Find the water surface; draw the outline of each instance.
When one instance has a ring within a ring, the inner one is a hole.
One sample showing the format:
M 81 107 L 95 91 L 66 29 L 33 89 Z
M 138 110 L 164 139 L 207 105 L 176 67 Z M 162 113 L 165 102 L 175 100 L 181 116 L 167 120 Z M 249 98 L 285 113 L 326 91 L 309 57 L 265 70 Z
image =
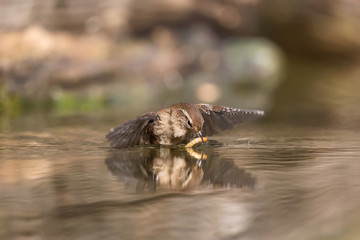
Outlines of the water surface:
M 57 124 L 58 118 L 43 126 L 18 122 L 16 128 L 7 127 L 0 135 L 0 239 L 298 239 L 359 239 L 360 209 L 360 137 L 357 131 L 336 129 L 290 127 L 271 125 L 254 125 L 240 128 L 212 138 L 212 142 L 191 152 L 181 147 L 163 147 L 155 146 L 121 150 L 110 150 L 103 136 L 112 124 L 92 122 L 73 124 Z

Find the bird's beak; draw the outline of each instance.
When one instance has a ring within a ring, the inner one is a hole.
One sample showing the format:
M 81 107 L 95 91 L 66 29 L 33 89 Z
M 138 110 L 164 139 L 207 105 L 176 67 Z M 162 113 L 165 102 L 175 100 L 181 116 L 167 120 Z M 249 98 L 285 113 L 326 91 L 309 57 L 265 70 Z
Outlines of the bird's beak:
M 203 136 L 202 137 L 202 132 L 200 131 L 198 131 L 197 134 L 201 139 L 202 143 L 204 143 Z

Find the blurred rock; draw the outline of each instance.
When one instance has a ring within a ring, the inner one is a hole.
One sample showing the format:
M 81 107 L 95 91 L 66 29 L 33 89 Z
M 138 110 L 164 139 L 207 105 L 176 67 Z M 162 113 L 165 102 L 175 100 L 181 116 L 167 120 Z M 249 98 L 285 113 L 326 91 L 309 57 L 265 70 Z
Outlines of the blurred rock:
M 268 40 L 259 38 L 237 39 L 233 38 L 231 41 L 227 41 L 224 45 L 224 51 L 223 49 L 225 71 L 224 74 L 228 75 L 229 80 L 240 86 L 251 86 L 269 90 L 270 91 L 274 89 L 278 86 L 278 82 L 281 77 L 282 70 L 284 62 L 284 57 L 282 51 L 274 44 Z
M 37 26 L 33 26 L 24 31 L 9 32 L 0 36 L 0 65 L 3 75 L 0 79 L 0 84 L 4 86 L 10 94 L 19 94 L 24 96 L 35 97 L 49 97 L 51 89 L 54 85 L 67 86 L 70 82 L 74 85 L 78 85 L 80 82 L 91 83 L 95 77 L 103 78 L 113 76 L 116 67 L 106 61 L 111 52 L 113 44 L 105 38 L 100 36 L 77 37 L 64 33 L 53 33 Z
M 171 99 L 174 101 L 191 101 L 214 102 L 219 100 L 222 95 L 222 89 L 237 78 L 243 78 L 244 74 L 249 78 L 256 79 L 260 77 L 259 71 L 267 71 L 268 65 L 260 64 L 257 69 L 246 66 L 246 61 L 236 59 L 235 55 L 241 55 L 248 52 L 249 59 L 267 60 L 266 50 L 259 50 L 257 55 L 253 55 L 262 44 L 254 44 L 251 51 L 245 43 L 234 38 L 232 43 L 238 42 L 237 47 L 230 47 L 227 41 L 221 41 L 212 29 L 203 24 L 196 24 L 185 30 L 175 31 L 166 27 L 160 27 L 154 28 L 148 40 L 136 39 L 124 39 L 119 42 L 100 33 L 81 35 L 73 35 L 68 32 L 56 31 L 49 31 L 39 26 L 32 26 L 24 31 L 15 31 L 4 33 L 0 36 L 0 66 L 2 74 L 0 82 L 5 88 L 8 94 L 38 99 L 44 99 L 53 98 L 54 94 L 59 88 L 66 89 L 84 89 L 91 85 L 102 86 L 103 92 L 108 88 L 104 85 L 111 84 L 113 91 L 108 91 L 109 99 L 116 98 L 121 93 L 125 83 L 131 84 L 135 82 L 142 83 L 147 82 L 143 99 L 150 100 L 145 95 L 149 95 L 150 91 L 156 96 L 163 91 L 178 91 L 185 90 L 188 97 L 184 94 L 178 99 Z M 199 92 L 203 86 L 217 86 L 217 90 L 205 97 Z M 197 79 L 190 91 L 186 90 L 186 85 L 193 79 Z M 263 49 L 272 47 L 264 45 Z M 278 70 L 272 68 L 273 72 Z M 57 101 L 61 100 L 56 96 Z M 197 101 L 192 96 L 197 97 Z

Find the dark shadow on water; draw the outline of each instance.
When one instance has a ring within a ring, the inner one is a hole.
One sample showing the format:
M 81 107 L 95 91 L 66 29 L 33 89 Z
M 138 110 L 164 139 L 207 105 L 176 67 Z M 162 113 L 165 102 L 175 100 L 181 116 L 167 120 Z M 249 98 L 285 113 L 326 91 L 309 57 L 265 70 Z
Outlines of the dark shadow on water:
M 108 168 L 112 174 L 125 183 L 127 189 L 135 188 L 136 193 L 147 192 L 154 192 L 162 190 L 182 191 L 208 189 L 235 188 L 240 188 L 244 187 L 252 189 L 255 185 L 255 179 L 251 174 L 236 166 L 233 160 L 223 158 L 218 154 L 213 152 L 212 148 L 196 149 L 197 150 L 172 147 L 140 147 L 140 148 L 110 151 L 105 161 Z

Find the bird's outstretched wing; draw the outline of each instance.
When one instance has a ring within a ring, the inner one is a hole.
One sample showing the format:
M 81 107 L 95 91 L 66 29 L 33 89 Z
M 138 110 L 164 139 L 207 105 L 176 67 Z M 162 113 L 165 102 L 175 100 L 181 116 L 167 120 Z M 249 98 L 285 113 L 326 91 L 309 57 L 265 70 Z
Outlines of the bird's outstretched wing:
M 146 144 L 151 143 L 153 136 L 151 133 L 152 126 L 154 122 L 157 118 L 157 114 L 152 112 L 140 116 L 136 118 L 114 128 L 110 130 L 106 137 L 109 140 L 111 147 L 118 148 L 123 148 L 130 147 L 142 144 Z
M 260 117 L 264 115 L 264 111 L 258 110 L 247 110 L 229 107 L 213 105 L 205 104 L 195 104 L 199 108 L 204 120 L 203 130 L 202 131 L 204 136 L 209 136 L 217 133 L 224 130 L 231 129 L 238 124 L 244 121 L 254 119 Z

